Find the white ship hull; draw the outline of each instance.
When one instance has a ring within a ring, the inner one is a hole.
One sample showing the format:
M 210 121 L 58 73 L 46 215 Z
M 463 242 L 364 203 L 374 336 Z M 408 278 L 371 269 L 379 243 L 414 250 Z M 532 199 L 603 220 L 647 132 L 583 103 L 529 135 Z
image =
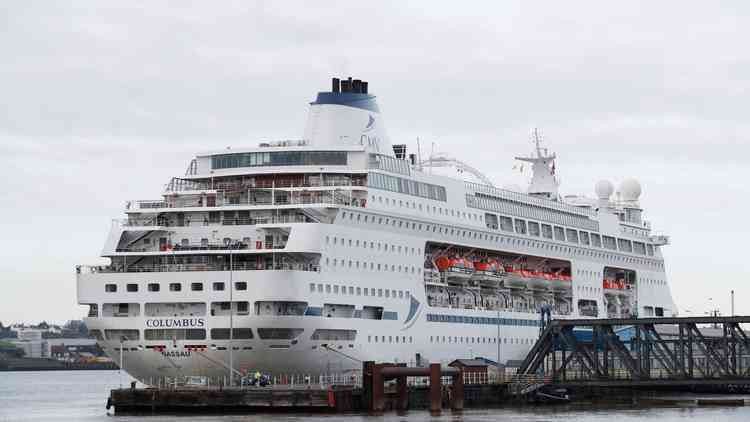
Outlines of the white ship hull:
M 135 377 L 147 383 L 161 377 L 197 375 L 221 377 L 228 368 L 282 374 L 318 374 L 361 369 L 361 361 L 448 363 L 456 358 L 477 357 L 502 362 L 524 358 L 539 333 L 540 308 L 551 309 L 553 318 L 655 316 L 676 314 L 659 249 L 668 239 L 650 236 L 650 226 L 641 220 L 637 202 L 640 186 L 627 184 L 623 203 L 609 202 L 606 189 L 597 187 L 599 206 L 573 205 L 557 200 L 555 172 L 537 146 L 537 157 L 522 159 L 534 163 L 533 196 L 431 174 L 393 154 L 376 105 L 366 86 L 352 81 L 345 91 L 323 92 L 312 105 L 304 141 L 197 155 L 184 176 L 171 180 L 161 200 L 127 202 L 127 220 L 114 222 L 101 254 L 112 261 L 107 267 L 79 267 L 77 277 L 78 302 L 91 308 L 86 323 L 107 355 Z M 499 277 L 472 271 L 438 273 L 436 257 L 461 257 L 469 262 L 487 260 L 505 268 L 514 264 L 543 275 L 562 274 L 571 279 L 564 282 L 507 273 Z M 605 296 L 602 281 L 605 277 L 627 286 L 614 300 Z

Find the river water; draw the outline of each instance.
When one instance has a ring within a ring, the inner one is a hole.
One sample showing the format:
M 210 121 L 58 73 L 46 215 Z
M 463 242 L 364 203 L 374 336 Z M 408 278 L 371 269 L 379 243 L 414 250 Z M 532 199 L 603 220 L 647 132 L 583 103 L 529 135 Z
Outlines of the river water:
M 521 409 L 466 410 L 460 414 L 454 414 L 447 410 L 440 417 L 431 417 L 427 411 L 411 411 L 404 415 L 389 413 L 379 416 L 339 415 L 311 415 L 295 414 L 211 416 L 188 417 L 184 416 L 108 416 L 105 408 L 106 400 L 110 389 L 119 387 L 118 371 L 55 371 L 51 372 L 0 372 L 0 421 L 18 422 L 29 421 L 144 421 L 153 422 L 222 421 L 298 421 L 302 422 L 375 421 L 464 421 L 559 422 L 636 421 L 657 420 L 661 422 L 683 421 L 740 422 L 750 421 L 750 407 L 652 408 L 614 408 L 532 407 Z M 127 387 L 131 379 L 123 374 L 122 383 Z

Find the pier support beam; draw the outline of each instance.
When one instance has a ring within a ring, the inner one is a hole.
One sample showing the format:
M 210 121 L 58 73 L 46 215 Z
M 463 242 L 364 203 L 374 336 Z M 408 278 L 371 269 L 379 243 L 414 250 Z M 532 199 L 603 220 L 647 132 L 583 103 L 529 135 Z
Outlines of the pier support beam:
M 407 410 L 408 406 L 408 400 L 407 377 L 404 375 L 397 377 L 397 393 L 396 410 L 401 411 Z M 399 367 L 406 367 L 405 363 L 396 365 Z
M 463 370 L 459 370 L 458 374 L 453 376 L 452 381 L 451 410 L 463 410 L 464 406 L 464 383 Z
M 430 401 L 430 412 L 434 414 L 438 414 L 441 412 L 442 404 L 442 393 L 441 372 L 439 363 L 431 363 L 429 369 L 429 379 L 430 389 L 429 393 Z

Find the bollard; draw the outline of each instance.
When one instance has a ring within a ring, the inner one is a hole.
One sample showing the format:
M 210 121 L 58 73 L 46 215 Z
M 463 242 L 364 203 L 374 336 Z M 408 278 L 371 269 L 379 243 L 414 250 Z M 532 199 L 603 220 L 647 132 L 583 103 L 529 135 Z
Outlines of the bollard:
M 464 385 L 463 370 L 459 368 L 459 373 L 453 377 L 452 384 L 451 406 L 452 410 L 463 410 L 464 406 Z
M 376 412 L 383 412 L 385 403 L 384 394 L 384 380 L 382 374 L 383 364 L 374 364 L 372 374 L 372 410 Z
M 434 414 L 440 414 L 442 405 L 441 402 L 441 392 L 442 388 L 441 383 L 441 369 L 439 363 L 432 363 L 429 367 L 430 373 L 429 377 L 430 387 L 429 395 L 430 399 L 430 412 Z

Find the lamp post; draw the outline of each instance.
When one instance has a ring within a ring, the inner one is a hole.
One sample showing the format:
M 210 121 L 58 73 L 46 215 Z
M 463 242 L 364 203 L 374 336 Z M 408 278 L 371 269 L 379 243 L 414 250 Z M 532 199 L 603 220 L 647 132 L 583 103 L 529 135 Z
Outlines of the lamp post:
M 229 259 L 229 302 L 230 304 L 229 309 L 230 313 L 229 342 L 229 386 L 233 386 L 233 316 L 233 245 L 230 240 L 229 249 Z
M 120 336 L 120 351 L 119 349 L 120 355 L 118 372 L 119 384 L 119 388 L 122 389 L 122 378 L 123 356 L 123 344 L 125 340 L 126 340 L 124 336 Z

